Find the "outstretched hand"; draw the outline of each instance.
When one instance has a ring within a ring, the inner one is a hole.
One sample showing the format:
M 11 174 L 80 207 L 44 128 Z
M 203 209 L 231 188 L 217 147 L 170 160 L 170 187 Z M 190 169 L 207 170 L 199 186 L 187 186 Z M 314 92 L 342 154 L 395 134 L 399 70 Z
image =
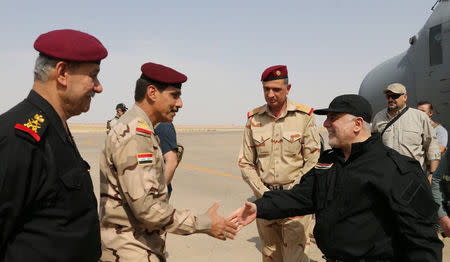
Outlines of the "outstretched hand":
M 243 226 L 245 226 L 249 224 L 255 220 L 256 218 L 257 212 L 257 208 L 255 204 L 251 202 L 246 202 L 244 206 L 236 210 L 226 218 L 228 219 L 226 220 L 235 221 L 239 224 L 239 229 Z
M 231 223 L 231 219 L 226 219 L 217 214 L 217 210 L 219 206 L 219 202 L 216 202 L 206 213 L 210 216 L 212 225 L 211 230 L 208 234 L 213 237 L 223 240 L 230 239 L 234 239 L 235 234 L 238 232 L 237 228 L 238 228 L 237 224 L 232 222 Z

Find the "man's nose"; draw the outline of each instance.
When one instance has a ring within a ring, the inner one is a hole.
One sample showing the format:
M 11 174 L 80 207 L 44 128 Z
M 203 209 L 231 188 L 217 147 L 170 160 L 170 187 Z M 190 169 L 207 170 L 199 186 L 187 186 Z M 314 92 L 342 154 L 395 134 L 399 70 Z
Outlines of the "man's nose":
M 101 93 L 103 90 L 103 88 L 101 84 L 97 79 L 96 82 L 94 86 L 94 92 L 97 93 Z
M 182 108 L 183 104 L 181 97 L 177 99 L 176 106 L 178 108 Z

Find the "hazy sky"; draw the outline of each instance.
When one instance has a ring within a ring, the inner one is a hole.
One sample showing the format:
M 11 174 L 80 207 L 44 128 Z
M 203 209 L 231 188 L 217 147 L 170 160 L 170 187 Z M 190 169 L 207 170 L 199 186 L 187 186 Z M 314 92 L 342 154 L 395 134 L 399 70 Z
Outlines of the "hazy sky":
M 420 30 L 430 14 L 434 0 L 368 0 L 288 1 L 233 1 L 67 1 L 17 1 L 4 1 L 0 10 L 0 71 L 4 93 L 0 97 L 0 113 L 4 112 L 24 98 L 31 88 L 33 77 L 32 71 L 37 53 L 33 48 L 34 40 L 42 33 L 56 29 L 69 28 L 84 31 L 97 37 L 109 51 L 109 56 L 102 62 L 100 76 L 104 91 L 96 95 L 87 114 L 71 118 L 69 122 L 102 123 L 114 116 L 115 105 L 121 101 L 130 107 L 134 102 L 133 96 L 135 82 L 140 74 L 140 65 L 150 61 L 166 65 L 186 74 L 188 78 L 182 89 L 183 107 L 176 117 L 174 124 L 191 125 L 244 125 L 246 118 L 246 112 L 265 103 L 259 78 L 265 67 L 277 64 L 287 64 L 292 87 L 289 97 L 298 102 L 317 108 L 327 106 L 336 95 L 347 93 L 356 93 L 365 75 L 376 65 L 408 48 L 408 39 Z

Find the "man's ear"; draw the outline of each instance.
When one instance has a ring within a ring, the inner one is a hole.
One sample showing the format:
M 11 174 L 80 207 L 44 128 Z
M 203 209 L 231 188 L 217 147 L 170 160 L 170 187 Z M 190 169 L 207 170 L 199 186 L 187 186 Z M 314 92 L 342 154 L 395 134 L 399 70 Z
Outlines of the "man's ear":
M 361 131 L 364 127 L 364 120 L 360 117 L 359 117 L 355 119 L 355 129 L 354 127 L 355 132 L 357 132 Z
M 61 61 L 60 61 L 56 64 L 55 68 L 56 76 L 56 80 L 59 84 L 63 86 L 67 86 L 67 82 L 68 82 L 67 78 L 69 70 L 69 66 L 67 62 Z
M 155 102 L 156 100 L 158 90 L 157 90 L 156 86 L 152 85 L 148 85 L 150 86 L 147 86 L 146 95 L 147 97 L 150 101 Z
M 288 84 L 287 87 L 287 93 L 288 95 L 291 88 L 291 84 Z

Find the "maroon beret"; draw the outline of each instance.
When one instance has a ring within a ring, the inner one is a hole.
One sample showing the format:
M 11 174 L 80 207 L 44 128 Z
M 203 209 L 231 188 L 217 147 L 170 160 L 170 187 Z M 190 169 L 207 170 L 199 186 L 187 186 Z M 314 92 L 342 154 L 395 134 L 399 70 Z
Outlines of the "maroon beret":
M 288 78 L 288 74 L 287 67 L 284 65 L 276 65 L 268 68 L 263 72 L 261 77 L 261 81 L 269 81 L 279 79 L 283 79 Z
M 36 40 L 33 47 L 42 54 L 53 58 L 71 61 L 84 62 L 88 62 L 99 61 L 107 56 L 108 53 L 106 49 L 98 39 L 86 33 L 79 31 L 68 29 L 64 29 L 60 30 L 55 30 L 40 35 Z
M 159 64 L 148 62 L 150 63 L 146 63 L 141 66 L 141 70 L 143 75 L 150 80 L 151 80 L 165 84 L 179 84 L 183 83 L 187 81 L 187 76 L 171 68 Z

